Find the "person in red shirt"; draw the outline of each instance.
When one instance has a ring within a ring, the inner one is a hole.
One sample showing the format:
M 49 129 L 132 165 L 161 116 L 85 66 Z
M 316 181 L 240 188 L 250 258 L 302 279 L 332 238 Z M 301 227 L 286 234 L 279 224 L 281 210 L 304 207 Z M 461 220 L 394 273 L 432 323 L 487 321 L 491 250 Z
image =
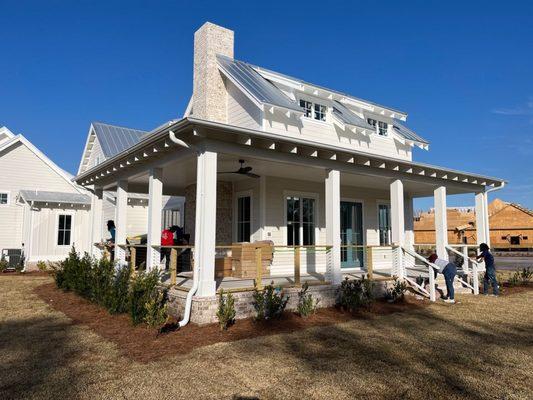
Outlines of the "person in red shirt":
M 163 230 L 161 236 L 161 246 L 174 246 L 174 231 L 173 227 Z M 171 249 L 169 248 L 161 248 L 161 262 L 165 256 L 165 268 L 168 272 L 169 269 Z

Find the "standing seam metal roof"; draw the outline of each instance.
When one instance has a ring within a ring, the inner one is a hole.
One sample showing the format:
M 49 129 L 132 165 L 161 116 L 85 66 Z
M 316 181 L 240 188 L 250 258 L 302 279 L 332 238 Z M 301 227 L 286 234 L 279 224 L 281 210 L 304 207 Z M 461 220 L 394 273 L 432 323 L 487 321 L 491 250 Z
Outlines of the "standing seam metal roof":
M 106 158 L 109 158 L 129 148 L 139 142 L 148 132 L 140 130 L 133 129 L 115 126 L 97 122 L 93 122 L 92 125 L 97 136 L 103 153 Z
M 42 202 L 57 203 L 65 203 L 76 204 L 89 205 L 91 204 L 91 200 L 89 196 L 84 194 L 76 193 L 54 192 L 48 191 L 26 190 L 21 190 L 20 193 L 21 197 L 26 201 Z
M 287 96 L 273 84 L 262 76 L 247 63 L 229 58 L 221 55 L 217 55 L 217 60 L 224 73 L 240 84 L 251 96 L 259 102 L 303 113 L 303 109 L 294 101 Z
M 405 139 L 424 144 L 429 144 L 429 142 L 421 137 L 411 130 L 405 126 L 399 123 L 398 120 L 394 120 L 393 127 L 393 128 L 396 132 L 397 133 Z
M 333 101 L 333 113 L 344 123 L 348 125 L 356 126 L 364 129 L 368 129 L 373 131 L 376 129 L 372 125 L 368 124 L 367 121 L 351 111 L 341 103 L 337 101 Z

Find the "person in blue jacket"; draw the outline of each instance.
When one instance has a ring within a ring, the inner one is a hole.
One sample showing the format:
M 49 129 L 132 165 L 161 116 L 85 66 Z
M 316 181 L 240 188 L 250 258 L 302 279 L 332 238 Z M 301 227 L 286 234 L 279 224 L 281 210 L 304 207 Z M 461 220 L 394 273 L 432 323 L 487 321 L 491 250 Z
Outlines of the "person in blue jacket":
M 499 287 L 496 276 L 496 271 L 495 267 L 494 258 L 490 251 L 489 246 L 485 243 L 481 243 L 479 247 L 481 253 L 477 257 L 477 261 L 484 260 L 485 264 L 485 272 L 483 284 L 483 291 L 484 295 L 488 295 L 489 289 L 489 283 L 492 284 L 493 292 L 494 297 L 499 295 Z

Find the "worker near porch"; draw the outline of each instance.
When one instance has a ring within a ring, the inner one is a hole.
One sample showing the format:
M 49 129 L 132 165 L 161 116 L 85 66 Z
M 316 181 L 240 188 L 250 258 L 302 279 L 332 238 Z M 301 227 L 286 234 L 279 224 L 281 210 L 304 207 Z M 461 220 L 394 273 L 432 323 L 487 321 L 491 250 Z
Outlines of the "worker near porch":
M 455 303 L 454 294 L 454 279 L 457 274 L 457 267 L 455 264 L 443 259 L 439 258 L 435 252 L 429 256 L 428 261 L 434 264 L 439 268 L 439 272 L 444 275 L 447 291 L 447 297 L 444 301 L 451 304 Z
M 479 247 L 481 253 L 476 257 L 477 261 L 484 260 L 485 264 L 485 272 L 483 286 L 483 291 L 484 295 L 488 295 L 489 289 L 489 283 L 492 284 L 493 292 L 494 297 L 499 295 L 499 288 L 496 276 L 495 264 L 494 263 L 494 258 L 490 251 L 489 246 L 485 243 L 481 243 Z
M 161 234 L 161 246 L 174 246 L 174 233 L 176 229 L 173 225 L 171 227 L 164 229 Z M 161 256 L 160 260 L 162 261 L 165 256 L 165 269 L 169 271 L 171 248 L 166 247 L 162 247 L 160 252 Z

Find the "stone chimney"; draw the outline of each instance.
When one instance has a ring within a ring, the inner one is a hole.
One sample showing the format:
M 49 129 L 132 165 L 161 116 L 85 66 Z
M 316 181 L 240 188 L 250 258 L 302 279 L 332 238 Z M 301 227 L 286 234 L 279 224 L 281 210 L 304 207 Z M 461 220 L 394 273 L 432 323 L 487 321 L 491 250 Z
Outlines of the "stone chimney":
M 227 93 L 223 79 L 217 65 L 216 56 L 218 54 L 233 58 L 234 54 L 234 32 L 228 29 L 207 22 L 195 32 L 194 39 L 194 59 L 193 82 L 193 100 L 192 115 L 197 118 L 202 119 L 225 123 L 227 122 Z

